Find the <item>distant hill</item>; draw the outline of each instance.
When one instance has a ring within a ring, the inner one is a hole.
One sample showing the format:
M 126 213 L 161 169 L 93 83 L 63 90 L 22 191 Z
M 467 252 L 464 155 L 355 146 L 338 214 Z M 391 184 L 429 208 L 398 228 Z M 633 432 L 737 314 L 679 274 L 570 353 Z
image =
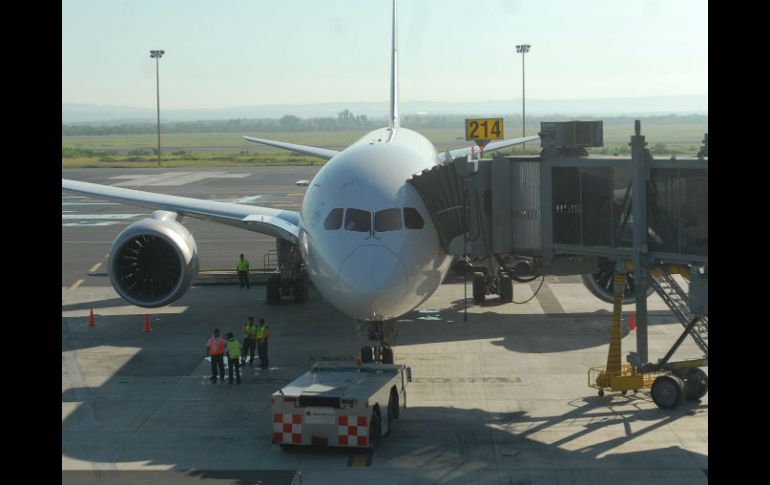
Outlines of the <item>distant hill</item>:
M 666 96 L 569 100 L 526 100 L 527 115 L 614 116 L 685 114 L 708 114 L 708 95 L 688 95 L 683 96 Z M 387 117 L 388 101 L 376 102 L 345 102 L 292 105 L 275 105 L 204 109 L 163 109 L 161 104 L 161 121 L 190 121 L 207 120 L 277 118 L 288 115 L 306 118 L 323 117 L 337 117 L 337 113 L 347 109 L 357 115 L 365 115 L 371 118 Z M 122 106 L 73 103 L 62 103 L 62 123 L 102 122 L 107 123 L 142 123 L 155 122 L 156 116 L 155 108 L 142 108 Z M 401 113 L 405 115 L 423 113 L 436 114 L 487 115 L 515 115 L 521 113 L 521 99 L 473 102 L 460 102 L 414 101 L 401 103 Z

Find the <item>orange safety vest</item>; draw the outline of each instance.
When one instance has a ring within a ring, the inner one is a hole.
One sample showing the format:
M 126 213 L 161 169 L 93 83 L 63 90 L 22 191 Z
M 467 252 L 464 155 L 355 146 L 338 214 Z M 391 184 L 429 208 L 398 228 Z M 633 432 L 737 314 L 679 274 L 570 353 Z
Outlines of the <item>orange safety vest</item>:
M 225 351 L 224 347 L 225 343 L 224 339 L 220 337 L 216 339 L 212 336 L 209 340 L 208 344 L 209 350 L 209 354 L 212 356 L 223 355 Z

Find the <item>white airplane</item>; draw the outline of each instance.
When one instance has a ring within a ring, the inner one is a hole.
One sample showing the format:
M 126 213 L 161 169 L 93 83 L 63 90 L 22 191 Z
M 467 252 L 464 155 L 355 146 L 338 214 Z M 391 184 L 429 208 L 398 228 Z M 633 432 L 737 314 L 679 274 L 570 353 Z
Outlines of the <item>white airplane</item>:
M 371 132 L 341 152 L 332 150 L 244 136 L 251 141 L 322 158 L 328 160 L 310 182 L 299 212 L 165 195 L 71 180 L 62 179 L 62 190 L 135 205 L 157 209 L 151 216 L 130 226 L 117 237 L 111 249 L 108 270 L 112 284 L 120 295 L 132 304 L 145 307 L 156 307 L 170 304 L 185 293 L 197 271 L 197 251 L 193 237 L 177 219 L 183 216 L 205 219 L 277 237 L 299 247 L 304 267 L 317 290 L 339 310 L 358 320 L 378 322 L 396 318 L 417 307 L 434 293 L 446 275 L 452 259 L 441 248 L 436 228 L 419 194 L 407 181 L 413 174 L 470 153 L 471 146 L 439 154 L 429 140 L 416 132 L 400 126 L 398 104 L 398 73 L 396 4 L 394 0 L 392 18 L 392 48 L 389 126 Z M 536 135 L 490 143 L 485 148 L 486 152 L 540 139 Z

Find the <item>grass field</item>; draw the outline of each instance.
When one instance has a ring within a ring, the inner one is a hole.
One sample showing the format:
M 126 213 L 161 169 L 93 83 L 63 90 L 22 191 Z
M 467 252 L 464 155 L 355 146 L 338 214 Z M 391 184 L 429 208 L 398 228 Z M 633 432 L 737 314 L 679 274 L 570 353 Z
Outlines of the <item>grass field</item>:
M 291 153 L 284 150 L 263 146 L 244 140 L 241 135 L 246 135 L 341 150 L 364 136 L 366 131 L 330 131 L 326 132 L 308 132 L 161 134 L 162 160 L 163 167 L 231 167 L 273 165 L 312 165 L 325 163 L 321 159 Z M 153 151 L 157 146 L 157 135 L 112 135 L 108 136 L 62 136 L 62 168 L 131 167 L 157 167 L 157 156 Z M 663 124 L 643 123 L 642 130 L 650 148 L 656 156 L 672 155 L 695 156 L 708 129 L 707 124 L 691 123 Z M 627 154 L 633 125 L 604 124 L 604 147 L 590 149 L 592 154 Z M 416 129 L 435 145 L 439 151 L 466 146 L 463 126 L 456 129 Z M 521 127 L 507 126 L 506 137 L 511 138 L 521 135 Z M 527 145 L 527 153 L 536 154 L 540 149 L 538 142 Z M 527 131 L 527 135 L 533 135 L 540 129 L 538 124 Z M 506 151 L 521 154 L 520 146 Z

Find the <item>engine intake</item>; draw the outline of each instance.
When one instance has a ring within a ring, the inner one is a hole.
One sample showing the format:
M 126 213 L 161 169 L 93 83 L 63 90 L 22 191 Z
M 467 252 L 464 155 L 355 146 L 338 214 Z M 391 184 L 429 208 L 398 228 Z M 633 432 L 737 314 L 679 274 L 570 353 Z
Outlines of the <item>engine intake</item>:
M 186 292 L 198 270 L 198 260 L 196 244 L 192 236 L 186 228 L 176 220 L 177 213 L 165 211 L 155 211 L 150 217 L 132 224 L 119 234 L 112 246 L 108 265 L 110 279 L 113 286 L 122 298 L 137 306 L 152 308 L 167 305 L 177 300 Z

